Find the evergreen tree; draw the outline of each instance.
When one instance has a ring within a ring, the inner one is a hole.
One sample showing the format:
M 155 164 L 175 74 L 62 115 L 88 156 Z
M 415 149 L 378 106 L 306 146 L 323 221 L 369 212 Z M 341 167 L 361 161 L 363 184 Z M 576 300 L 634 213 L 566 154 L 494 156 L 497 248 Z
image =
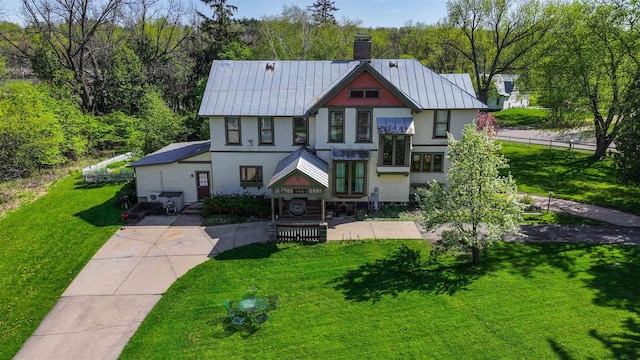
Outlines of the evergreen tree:
M 336 20 L 333 13 L 340 9 L 335 7 L 335 1 L 325 0 L 316 0 L 312 5 L 308 7 L 312 15 L 314 22 L 319 25 L 330 24 L 336 24 Z

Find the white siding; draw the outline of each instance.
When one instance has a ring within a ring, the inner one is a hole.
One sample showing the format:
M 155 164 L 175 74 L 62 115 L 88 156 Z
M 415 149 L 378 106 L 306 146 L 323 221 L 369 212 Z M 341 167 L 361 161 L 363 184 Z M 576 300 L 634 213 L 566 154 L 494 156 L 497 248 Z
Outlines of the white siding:
M 216 153 L 212 153 L 213 170 L 213 192 L 226 194 L 235 193 L 270 194 L 270 191 L 266 187 L 275 171 L 277 164 L 289 154 L 289 152 L 284 151 L 276 153 L 256 152 L 250 152 Z M 243 188 L 240 184 L 240 166 L 263 166 L 263 184 L 260 188 L 256 187 L 249 187 Z
M 136 167 L 136 177 L 137 195 L 140 200 L 145 200 L 151 192 L 174 191 L 183 191 L 185 204 L 189 204 L 197 201 L 197 193 L 195 171 L 207 171 L 211 173 L 211 158 L 210 153 L 203 153 L 180 161 L 167 164 L 140 166 Z
M 212 151 L 254 152 L 263 151 L 267 152 L 280 151 L 295 151 L 300 146 L 294 145 L 293 132 L 293 117 L 274 117 L 274 145 L 259 145 L 259 125 L 257 117 L 240 117 L 240 127 L 241 145 L 226 145 L 225 123 L 223 117 L 214 117 L 210 119 L 211 147 Z M 311 147 L 315 146 L 315 141 L 314 136 L 316 132 L 314 128 L 316 122 L 314 118 L 309 118 L 309 139 Z M 251 139 L 252 145 L 248 144 Z
M 445 183 L 449 162 L 445 155 L 443 173 L 412 173 L 408 176 L 400 175 L 378 175 L 379 139 L 376 119 L 380 117 L 414 117 L 415 134 L 412 138 L 412 152 L 439 152 L 446 153 L 447 139 L 433 139 L 433 128 L 434 110 L 426 110 L 413 115 L 409 108 L 373 108 L 372 143 L 356 143 L 356 118 L 357 108 L 345 108 L 345 143 L 328 143 L 329 126 L 328 121 L 329 108 L 320 108 L 316 116 L 309 119 L 309 137 L 310 147 L 316 149 L 318 156 L 329 164 L 330 187 L 326 197 L 326 201 L 367 201 L 367 196 L 360 198 L 338 198 L 333 196 L 333 164 L 331 158 L 331 149 L 351 149 L 370 150 L 370 159 L 367 164 L 367 195 L 372 193 L 377 186 L 379 193 L 379 200 L 385 202 L 406 202 L 414 190 L 410 184 L 421 184 L 435 180 Z M 269 195 L 270 191 L 266 187 L 279 161 L 299 147 L 293 145 L 293 121 L 291 117 L 274 117 L 274 145 L 259 145 L 258 128 L 258 117 L 241 117 L 241 133 L 242 145 L 232 146 L 225 145 L 224 117 L 214 117 L 210 122 L 212 145 L 211 159 L 213 164 L 212 183 L 214 193 L 248 193 Z M 263 166 L 263 187 L 244 187 L 240 186 L 240 166 Z M 477 110 L 451 110 L 450 131 L 459 140 L 463 126 L 474 121 Z M 253 145 L 248 144 L 249 139 L 253 139 Z

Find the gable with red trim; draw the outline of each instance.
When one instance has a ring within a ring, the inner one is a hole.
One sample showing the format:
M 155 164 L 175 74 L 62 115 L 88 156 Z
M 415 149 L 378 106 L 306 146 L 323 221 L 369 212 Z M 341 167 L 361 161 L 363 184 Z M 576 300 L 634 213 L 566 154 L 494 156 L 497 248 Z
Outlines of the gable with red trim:
M 403 107 L 407 106 L 373 76 L 366 71 L 364 71 L 345 86 L 335 95 L 325 103 L 325 106 L 347 106 L 356 107 L 360 106 L 375 107 L 381 107 L 398 106 Z M 350 90 L 379 90 L 379 98 L 350 98 Z

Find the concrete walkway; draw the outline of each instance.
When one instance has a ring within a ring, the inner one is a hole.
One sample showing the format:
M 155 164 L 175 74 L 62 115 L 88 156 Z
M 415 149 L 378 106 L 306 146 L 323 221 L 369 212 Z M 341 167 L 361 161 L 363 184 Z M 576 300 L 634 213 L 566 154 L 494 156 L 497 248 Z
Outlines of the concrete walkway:
M 536 204 L 546 211 L 548 203 L 550 211 L 559 212 L 564 212 L 572 215 L 604 222 L 614 225 L 629 227 L 640 227 L 640 216 L 635 215 L 612 209 L 605 208 L 597 206 L 580 203 L 568 200 L 558 199 L 552 197 L 549 205 L 549 198 L 543 196 L 529 195 L 535 200 Z
M 217 254 L 237 247 L 268 241 L 268 222 L 223 225 L 204 228 L 200 226 L 200 216 L 181 215 L 177 217 L 153 216 L 146 217 L 139 225 L 124 227 L 116 232 L 94 256 L 65 291 L 55 306 L 20 350 L 14 359 L 117 359 L 143 320 L 172 284 L 189 270 Z M 341 223 L 337 221 L 328 230 L 328 237 L 332 240 L 378 238 L 420 239 L 421 235 L 414 222 L 355 222 Z

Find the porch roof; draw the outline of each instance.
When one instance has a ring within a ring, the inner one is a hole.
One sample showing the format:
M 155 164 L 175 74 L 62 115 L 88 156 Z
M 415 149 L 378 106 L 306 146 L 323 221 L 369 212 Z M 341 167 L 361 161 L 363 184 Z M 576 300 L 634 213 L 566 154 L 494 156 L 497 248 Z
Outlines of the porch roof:
M 295 171 L 299 171 L 325 188 L 329 187 L 328 164 L 318 157 L 315 154 L 312 150 L 303 146 L 280 161 L 267 187 L 270 188 L 281 180 L 285 179 L 289 175 Z
M 380 117 L 376 118 L 377 124 L 378 133 L 382 135 L 415 135 L 415 130 L 414 125 L 412 117 Z

